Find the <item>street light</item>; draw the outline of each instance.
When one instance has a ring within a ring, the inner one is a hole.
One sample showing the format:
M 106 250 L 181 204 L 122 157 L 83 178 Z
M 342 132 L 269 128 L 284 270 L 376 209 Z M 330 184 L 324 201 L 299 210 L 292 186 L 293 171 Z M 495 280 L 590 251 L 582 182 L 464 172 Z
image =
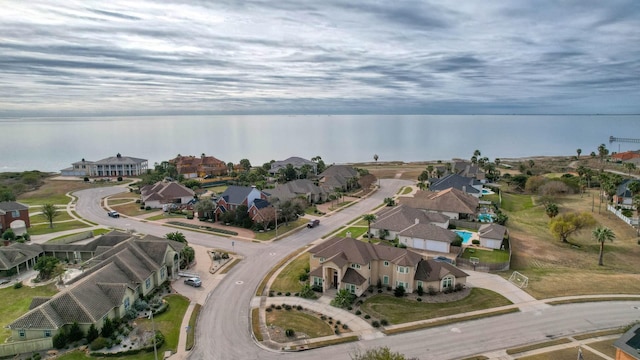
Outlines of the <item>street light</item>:
M 157 360 L 158 360 L 157 348 L 156 341 L 156 334 L 154 321 L 153 316 L 153 309 L 150 309 L 150 314 L 149 318 L 151 319 L 152 325 L 153 339 L 154 355 L 154 359 Z

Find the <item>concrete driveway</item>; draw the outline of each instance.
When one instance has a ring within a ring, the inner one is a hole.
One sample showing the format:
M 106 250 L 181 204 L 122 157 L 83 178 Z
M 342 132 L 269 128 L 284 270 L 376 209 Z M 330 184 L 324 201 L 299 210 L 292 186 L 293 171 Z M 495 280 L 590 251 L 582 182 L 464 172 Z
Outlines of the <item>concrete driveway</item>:
M 519 309 L 524 312 L 531 311 L 537 311 L 548 308 L 550 305 L 544 303 L 537 300 L 520 288 L 502 277 L 498 275 L 487 273 L 467 270 L 463 270 L 470 275 L 467 279 L 467 286 L 470 287 L 483 288 L 491 290 L 504 296 L 514 304 L 519 305 Z

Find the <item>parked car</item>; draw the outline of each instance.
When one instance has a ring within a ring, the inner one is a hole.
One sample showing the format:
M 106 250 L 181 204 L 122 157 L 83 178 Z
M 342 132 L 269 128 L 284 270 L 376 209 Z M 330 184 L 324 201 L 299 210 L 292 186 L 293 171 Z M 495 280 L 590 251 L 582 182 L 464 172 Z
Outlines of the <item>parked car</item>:
M 193 277 L 192 278 L 188 278 L 184 280 L 184 283 L 187 285 L 195 287 L 200 287 L 202 284 L 201 280 L 199 278 Z
M 319 225 L 320 221 L 319 219 L 314 219 L 316 220 L 310 220 L 307 225 L 308 228 L 313 228 Z
M 10 283 L 10 279 L 0 279 L 0 285 L 4 285 Z
M 435 261 L 442 262 L 446 262 L 450 264 L 455 265 L 455 261 L 444 256 L 438 256 L 434 258 Z
M 116 211 L 110 211 L 107 213 L 109 217 L 115 218 L 119 218 L 120 214 Z

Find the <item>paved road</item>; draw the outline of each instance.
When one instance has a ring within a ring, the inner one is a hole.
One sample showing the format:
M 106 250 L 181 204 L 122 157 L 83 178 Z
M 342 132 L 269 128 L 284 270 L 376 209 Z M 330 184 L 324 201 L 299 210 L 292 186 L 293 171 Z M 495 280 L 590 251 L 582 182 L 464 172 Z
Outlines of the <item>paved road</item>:
M 256 287 L 271 267 L 292 251 L 317 239 L 328 232 L 361 215 L 381 203 L 383 198 L 392 196 L 406 181 L 394 179 L 383 180 L 381 190 L 369 198 L 323 220 L 319 227 L 298 232 L 282 240 L 267 244 L 236 241 L 234 250 L 245 257 L 210 294 L 201 312 L 196 335 L 196 346 L 190 355 L 189 359 L 276 359 L 280 358 L 311 359 L 350 359 L 349 355 L 360 349 L 378 346 L 387 346 L 408 356 L 438 359 L 452 359 L 561 336 L 623 325 L 640 318 L 640 302 L 608 302 L 565 305 L 483 319 L 377 339 L 328 347 L 300 353 L 276 353 L 260 347 L 252 340 L 249 321 L 250 302 L 254 295 Z M 79 197 L 77 212 L 88 219 L 103 224 L 120 228 L 132 228 L 138 232 L 161 236 L 172 230 L 152 223 L 143 223 L 127 218 L 113 219 L 106 217 L 105 211 L 99 206 L 100 198 L 122 190 L 113 188 L 87 189 L 76 193 Z M 231 241 L 227 238 L 184 230 L 190 242 L 210 247 L 216 247 L 232 250 Z

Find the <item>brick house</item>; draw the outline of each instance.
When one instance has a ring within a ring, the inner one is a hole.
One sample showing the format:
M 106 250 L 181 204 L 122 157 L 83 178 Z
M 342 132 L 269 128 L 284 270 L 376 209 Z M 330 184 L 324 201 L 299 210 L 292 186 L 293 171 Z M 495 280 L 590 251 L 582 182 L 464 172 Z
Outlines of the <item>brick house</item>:
M 11 227 L 11 223 L 17 220 L 24 221 L 25 227 L 30 228 L 29 211 L 28 206 L 18 202 L 10 201 L 6 202 L 0 202 L 0 233 L 4 232 Z

